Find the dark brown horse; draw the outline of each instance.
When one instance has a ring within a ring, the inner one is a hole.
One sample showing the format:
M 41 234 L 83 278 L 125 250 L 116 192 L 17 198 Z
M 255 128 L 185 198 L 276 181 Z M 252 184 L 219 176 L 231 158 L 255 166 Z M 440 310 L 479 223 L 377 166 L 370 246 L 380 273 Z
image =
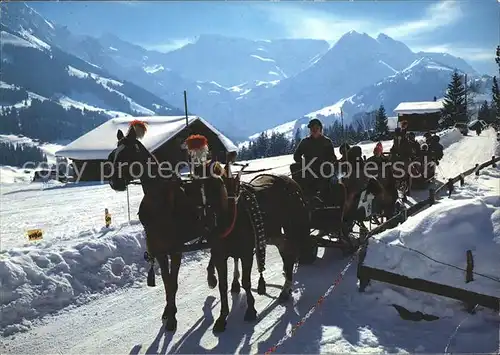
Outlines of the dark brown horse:
M 290 177 L 282 175 L 261 174 L 257 176 L 248 183 L 242 183 L 242 189 L 248 193 L 256 195 L 254 203 L 258 204 L 262 217 L 263 230 L 266 244 L 276 246 L 283 261 L 283 269 L 285 277 L 285 282 L 279 297 L 279 302 L 286 302 L 290 297 L 293 278 L 293 268 L 300 255 L 303 246 L 309 242 L 309 227 L 308 212 L 304 203 L 300 186 Z M 238 264 L 240 258 L 232 253 L 234 260 L 234 269 L 231 293 L 240 293 L 239 278 L 240 274 Z M 217 284 L 217 279 L 215 273 L 215 258 L 213 252 L 207 270 L 207 281 L 210 288 L 214 288 Z M 242 229 L 255 228 L 255 226 L 243 226 Z M 258 290 L 258 294 L 263 294 L 263 290 Z M 251 211 L 252 207 L 250 205 L 247 210 Z
M 243 319 L 250 321 L 256 319 L 257 314 L 251 289 L 251 273 L 254 249 L 260 274 L 259 293 L 265 293 L 265 282 L 262 275 L 265 267 L 265 258 L 266 232 L 274 229 L 273 223 L 263 232 L 262 227 L 262 216 L 259 203 L 256 197 L 256 188 L 244 184 L 234 209 L 237 217 L 231 231 L 223 237 L 212 228 L 207 230 L 207 217 L 200 217 L 200 190 L 195 188 L 196 184 L 184 182 L 176 175 L 165 171 L 151 153 L 137 139 L 134 129 L 130 129 L 126 137 L 120 129 L 117 133 L 117 147 L 108 158 L 114 167 L 110 182 L 111 187 L 118 191 L 124 191 L 129 183 L 136 178 L 140 179 L 144 194 L 139 211 L 139 218 L 145 229 L 147 249 L 151 260 L 156 259 L 159 264 L 166 294 L 166 305 L 162 318 L 168 331 L 175 331 L 177 324 L 176 294 L 178 287 L 178 275 L 182 257 L 182 251 L 186 242 L 202 237 L 208 239 L 213 262 L 219 276 L 219 288 L 221 299 L 221 309 L 219 318 L 215 322 L 214 331 L 224 331 L 229 311 L 227 289 L 227 260 L 230 256 L 240 259 L 242 263 L 242 285 L 247 297 L 247 310 Z M 282 237 L 284 247 L 280 249 L 287 272 L 287 278 L 282 293 L 282 299 L 287 299 L 290 291 L 293 266 L 300 246 L 299 238 L 303 236 L 297 226 L 289 223 L 286 242 Z M 272 191 L 269 196 L 287 197 L 293 194 L 294 185 L 283 178 L 267 187 L 262 187 L 263 191 Z M 267 204 L 277 210 L 289 210 L 299 214 L 289 219 L 300 222 L 302 210 L 275 200 L 273 204 L 268 200 Z M 211 177 L 207 183 L 216 182 L 210 186 L 222 188 L 221 181 Z M 216 191 L 207 189 L 207 200 L 220 194 Z M 140 171 L 134 171 L 133 166 Z

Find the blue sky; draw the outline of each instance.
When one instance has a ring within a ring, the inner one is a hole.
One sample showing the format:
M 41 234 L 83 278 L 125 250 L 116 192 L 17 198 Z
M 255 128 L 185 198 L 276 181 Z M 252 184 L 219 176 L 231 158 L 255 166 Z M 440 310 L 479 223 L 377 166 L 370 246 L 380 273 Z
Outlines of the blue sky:
M 326 39 L 333 44 L 343 33 L 354 30 L 375 36 L 381 32 L 402 41 L 415 51 L 419 50 L 445 52 L 462 57 L 482 73 L 497 74 L 494 59 L 495 46 L 500 43 L 500 3 L 496 0 L 440 1 L 357 1 L 308 2 L 288 1 L 275 2 L 243 1 L 218 2 L 212 1 L 156 2 L 127 1 L 105 2 L 47 2 L 29 3 L 49 20 L 68 26 L 73 32 L 98 36 L 107 32 L 115 34 L 123 39 L 151 49 L 166 51 L 174 49 L 193 41 L 200 34 L 217 34 L 255 39 L 300 38 Z

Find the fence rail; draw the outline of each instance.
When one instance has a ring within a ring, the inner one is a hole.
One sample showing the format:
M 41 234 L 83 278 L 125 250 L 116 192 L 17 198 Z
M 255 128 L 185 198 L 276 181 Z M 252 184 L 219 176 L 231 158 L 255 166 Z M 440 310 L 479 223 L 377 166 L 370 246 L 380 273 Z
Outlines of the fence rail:
M 500 156 L 498 157 L 492 156 L 491 160 L 488 161 L 481 164 L 476 164 L 473 168 L 469 169 L 453 178 L 451 178 L 445 183 L 436 190 L 436 194 L 437 193 L 447 188 L 450 195 L 451 194 L 452 188 L 457 182 L 460 182 L 462 186 L 464 183 L 464 178 L 474 173 L 478 176 L 480 171 L 485 168 L 491 166 L 495 167 L 496 163 L 500 161 Z
M 465 177 L 472 175 L 474 172 L 477 177 L 481 170 L 491 166 L 496 167 L 496 163 L 500 161 L 500 157 L 493 156 L 490 160 L 481 164 L 477 164 L 473 167 L 450 179 L 436 189 L 430 189 L 428 198 L 420 202 L 401 212 L 371 231 L 367 233 L 363 241 L 358 262 L 358 278 L 360 281 L 360 290 L 362 293 L 371 279 L 404 287 L 436 294 L 466 302 L 469 310 L 477 304 L 497 310 L 499 309 L 500 299 L 496 297 L 478 294 L 474 292 L 434 283 L 421 279 L 413 279 L 383 270 L 362 265 L 366 256 L 369 238 L 374 235 L 389 229 L 396 227 L 399 223 L 403 223 L 408 217 L 419 213 L 422 209 L 432 205 L 436 202 L 436 196 L 445 189 L 449 190 L 447 195 L 451 196 L 454 185 L 459 181 L 463 187 Z
M 464 178 L 474 173 L 478 176 L 480 171 L 481 170 L 490 166 L 495 167 L 497 162 L 500 162 L 500 157 L 491 156 L 493 157 L 489 160 L 481 164 L 476 164 L 475 166 L 448 180 L 448 182 L 444 183 L 436 189 L 429 189 L 429 197 L 413 205 L 397 214 L 390 219 L 373 229 L 365 235 L 363 242 L 366 242 L 371 236 L 393 228 L 398 224 L 404 222 L 407 218 L 416 214 L 423 209 L 434 204 L 436 200 L 436 196 L 445 189 L 451 190 L 449 189 L 460 181 L 463 186 L 464 182 Z

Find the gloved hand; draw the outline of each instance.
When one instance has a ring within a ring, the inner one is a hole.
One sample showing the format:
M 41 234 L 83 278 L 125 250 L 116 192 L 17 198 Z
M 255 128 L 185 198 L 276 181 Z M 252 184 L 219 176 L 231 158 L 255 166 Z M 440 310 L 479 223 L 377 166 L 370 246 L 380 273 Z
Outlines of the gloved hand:
M 148 251 L 145 251 L 144 254 L 144 260 L 149 263 L 154 263 L 154 258 L 151 254 L 150 255 Z

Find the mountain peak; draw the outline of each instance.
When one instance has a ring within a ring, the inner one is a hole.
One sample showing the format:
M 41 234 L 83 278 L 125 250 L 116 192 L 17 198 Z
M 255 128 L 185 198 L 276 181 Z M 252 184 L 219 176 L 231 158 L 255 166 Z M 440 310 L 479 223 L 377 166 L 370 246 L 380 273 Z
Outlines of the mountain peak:
M 347 32 L 340 38 L 354 38 L 358 37 L 359 38 L 364 37 L 368 37 L 372 38 L 366 33 L 360 33 L 355 30 L 351 30 Z
M 370 50 L 374 48 L 377 44 L 375 39 L 374 39 L 366 33 L 360 33 L 354 30 L 351 30 L 343 35 L 334 45 L 337 49 L 342 48 L 348 48 L 352 50 L 359 51 L 364 48 Z
M 388 40 L 392 41 L 396 41 L 393 38 L 383 33 L 379 33 L 376 39 L 379 41 L 384 41 L 382 40 L 388 41 Z

